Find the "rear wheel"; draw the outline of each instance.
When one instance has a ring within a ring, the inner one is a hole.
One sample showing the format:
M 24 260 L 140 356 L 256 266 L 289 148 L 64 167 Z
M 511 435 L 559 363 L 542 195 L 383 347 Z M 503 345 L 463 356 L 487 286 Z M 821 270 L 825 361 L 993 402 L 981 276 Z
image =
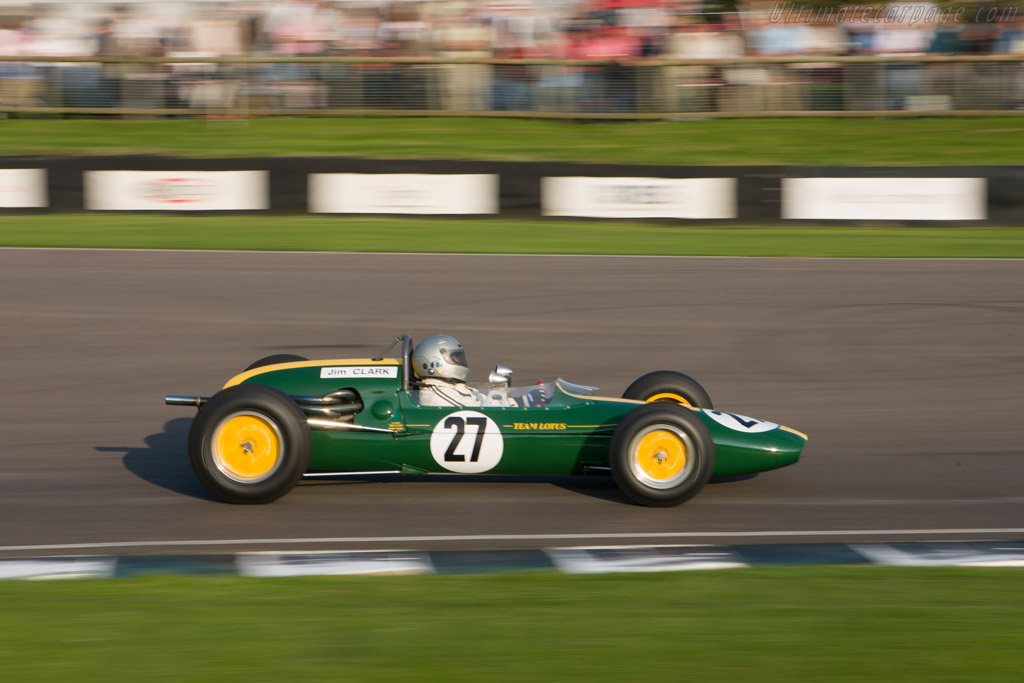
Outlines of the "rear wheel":
M 193 422 L 189 437 L 189 453 L 192 467 L 203 484 L 220 499 L 234 503 L 267 503 L 279 498 L 295 486 L 308 467 L 311 445 L 311 437 L 302 412 L 288 396 L 273 388 L 257 385 L 239 385 L 221 391 L 206 403 Z
M 689 409 L 679 405 L 652 405 L 638 407 L 624 418 L 615 431 L 609 449 L 609 463 L 613 477 L 620 489 L 635 502 L 649 506 L 670 506 L 682 503 L 698 493 L 709 480 L 714 466 L 714 446 L 710 432 L 701 419 Z
M 275 354 L 260 359 L 249 365 L 244 371 L 248 371 L 266 366 L 284 363 L 302 361 L 306 361 L 306 358 L 295 354 Z
M 665 402 L 706 409 L 712 409 L 713 405 L 709 395 L 706 391 L 695 379 L 684 374 L 672 371 L 656 371 L 645 375 L 639 378 L 630 385 L 623 394 L 623 398 L 651 402 Z

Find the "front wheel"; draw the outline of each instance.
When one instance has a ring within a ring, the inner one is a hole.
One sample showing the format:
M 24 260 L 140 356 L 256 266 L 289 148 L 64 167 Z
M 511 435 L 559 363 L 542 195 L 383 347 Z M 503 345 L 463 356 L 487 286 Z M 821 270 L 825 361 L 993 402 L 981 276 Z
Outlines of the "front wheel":
M 268 503 L 282 496 L 294 487 L 308 468 L 311 446 L 310 432 L 302 412 L 288 396 L 271 387 L 243 384 L 223 390 L 206 403 L 193 422 L 189 436 L 189 455 L 193 469 L 206 488 L 223 501 L 234 503 Z
M 714 445 L 709 429 L 694 412 L 682 406 L 652 404 L 637 407 L 620 422 L 612 438 L 609 450 L 609 465 L 616 484 L 633 501 L 646 506 L 665 507 L 679 504 L 696 495 L 709 480 L 714 467 Z
M 696 408 L 709 409 L 713 408 L 712 402 L 708 393 L 695 379 L 679 372 L 669 371 L 656 371 L 642 376 L 633 382 L 623 394 L 623 398 L 642 401 L 675 403 Z

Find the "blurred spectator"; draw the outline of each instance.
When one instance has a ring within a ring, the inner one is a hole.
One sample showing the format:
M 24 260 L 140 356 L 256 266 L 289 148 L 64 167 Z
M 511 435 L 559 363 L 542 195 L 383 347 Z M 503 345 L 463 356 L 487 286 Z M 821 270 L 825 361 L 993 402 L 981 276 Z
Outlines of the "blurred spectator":
M 898 57 L 921 56 L 928 52 L 933 42 L 934 32 L 930 26 L 922 26 L 912 25 L 908 22 L 882 23 L 875 31 L 873 51 L 877 56 L 894 56 Z M 885 109 L 903 109 L 911 107 L 918 107 L 917 103 L 923 94 L 926 70 L 922 64 L 910 62 L 898 62 L 884 65 Z M 935 7 L 931 2 L 905 4 L 912 11 L 918 7 L 926 11 Z M 888 5 L 885 10 L 893 9 L 894 5 Z M 896 9 L 904 9 L 903 4 Z
M 719 109 L 719 99 L 727 80 L 739 72 L 737 68 L 724 65 L 672 66 L 666 73 L 668 80 L 666 92 L 669 99 L 669 111 L 702 111 Z M 667 56 L 673 59 L 694 60 L 728 60 L 744 57 L 745 45 L 739 32 L 717 24 L 690 23 L 678 26 L 669 39 Z
M 493 95 L 491 109 L 499 111 L 526 111 L 533 109 L 532 96 L 533 74 L 534 68 L 530 66 L 521 64 L 496 64 L 493 70 Z M 526 58 L 528 54 L 526 49 L 521 47 L 500 48 L 495 51 L 495 57 L 504 59 L 519 60 Z
M 1024 0 L 949 0 L 912 0 L 905 2 L 821 0 L 821 5 L 773 0 L 253 0 L 137 2 L 0 0 L 0 54 L 31 57 L 178 58 L 355 56 L 378 60 L 359 64 L 283 62 L 261 64 L 0 62 L 0 107 L 38 106 L 220 109 L 225 107 L 298 109 L 330 107 L 473 110 L 542 110 L 604 112 L 851 108 L 1007 107 L 1020 100 L 1020 64 L 996 63 L 986 65 L 829 63 L 829 55 L 897 56 L 971 54 L 1024 54 Z M 701 64 L 705 61 L 761 57 L 815 57 L 808 64 Z M 528 58 L 591 60 L 599 63 L 564 65 L 489 64 L 489 59 L 518 60 Z M 639 61 L 657 59 L 694 60 L 692 65 L 645 68 Z M 465 59 L 467 63 L 430 64 L 431 57 Z M 399 58 L 424 58 L 424 63 L 402 64 Z
M 491 58 L 496 36 L 490 21 L 470 2 L 449 3 L 447 8 L 440 8 L 442 20 L 432 33 L 437 56 L 469 59 Z M 449 64 L 439 66 L 441 89 L 441 107 L 458 111 L 469 111 L 486 109 L 490 102 L 490 67 L 480 64 Z
M 586 111 L 605 112 L 635 111 L 636 83 L 636 67 L 630 65 L 629 61 L 640 56 L 642 46 L 635 32 L 626 27 L 612 24 L 601 26 L 587 33 L 575 43 L 570 53 L 572 58 L 584 60 L 601 60 L 607 64 L 585 67 L 584 74 L 582 109 Z
M 737 33 L 753 56 L 816 54 L 927 52 L 935 38 L 940 42 L 931 52 L 1007 53 L 1023 34 L 1016 0 L 990 3 L 968 0 L 951 4 L 914 0 L 907 3 L 877 4 L 823 2 L 819 5 L 758 0 L 720 0 L 623 0 L 227 0 L 215 3 L 175 0 L 147 2 L 53 2 L 32 4 L 21 0 L 0 0 L 0 34 L 5 53 L 55 56 L 96 54 L 95 37 L 106 27 L 122 55 L 141 56 L 165 49 L 223 56 L 260 55 L 314 55 L 382 49 L 405 55 L 473 54 L 491 56 L 495 51 L 534 50 L 559 42 L 583 43 L 597 54 L 621 52 L 625 42 L 631 56 L 652 57 L 679 50 L 668 45 L 679 26 L 712 25 L 715 33 Z M 953 9 L 966 8 L 957 22 L 910 21 L 916 9 Z M 899 10 L 900 19 L 873 21 L 891 9 Z M 743 22 L 725 23 L 723 16 L 743 16 Z M 861 9 L 877 12 L 864 21 Z M 837 13 L 842 6 L 856 11 Z M 723 6 L 737 11 L 722 12 Z

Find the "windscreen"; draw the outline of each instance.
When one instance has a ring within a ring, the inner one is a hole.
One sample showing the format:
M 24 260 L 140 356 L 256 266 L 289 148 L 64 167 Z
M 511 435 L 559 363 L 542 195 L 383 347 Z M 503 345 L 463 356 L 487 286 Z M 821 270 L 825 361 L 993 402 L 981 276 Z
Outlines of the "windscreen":
M 586 397 L 592 395 L 595 388 L 570 383 L 558 378 L 544 378 L 519 384 L 508 388 L 495 386 L 488 383 L 469 383 L 471 387 L 488 399 L 486 405 L 525 408 L 546 407 L 550 405 L 566 406 L 587 401 Z

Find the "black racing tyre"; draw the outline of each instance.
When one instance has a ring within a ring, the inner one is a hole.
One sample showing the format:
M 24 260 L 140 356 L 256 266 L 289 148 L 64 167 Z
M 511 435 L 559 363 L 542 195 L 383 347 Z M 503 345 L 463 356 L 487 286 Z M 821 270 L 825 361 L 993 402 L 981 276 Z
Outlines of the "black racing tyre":
M 189 436 L 189 456 L 194 471 L 203 484 L 220 499 L 232 503 L 268 503 L 282 496 L 294 487 L 308 468 L 311 446 L 311 435 L 302 411 L 288 396 L 268 386 L 243 384 L 226 389 L 213 396 L 201 409 L 192 424 Z
M 654 402 L 666 402 L 692 406 L 697 408 L 712 409 L 713 405 L 710 397 L 705 389 L 695 380 L 687 375 L 672 371 L 656 371 L 642 376 L 633 382 L 624 392 L 623 397 L 627 399 Z
M 642 505 L 660 507 L 677 505 L 697 494 L 709 480 L 714 467 L 714 445 L 709 429 L 695 412 L 681 405 L 654 403 L 638 407 L 627 415 L 617 427 L 612 438 L 609 450 L 609 463 L 615 483 L 633 501 Z
M 308 360 L 307 358 L 293 354 L 274 354 L 257 360 L 248 366 L 244 371 L 248 371 L 262 367 L 272 365 L 291 362 L 304 361 Z

